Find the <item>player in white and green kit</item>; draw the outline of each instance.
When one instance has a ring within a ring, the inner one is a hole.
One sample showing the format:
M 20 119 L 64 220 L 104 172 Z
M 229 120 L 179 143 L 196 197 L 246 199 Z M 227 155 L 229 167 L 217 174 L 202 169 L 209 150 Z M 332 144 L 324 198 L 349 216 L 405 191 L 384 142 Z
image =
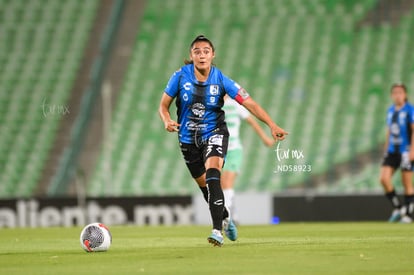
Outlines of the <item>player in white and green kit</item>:
M 221 183 L 225 200 L 225 206 L 229 209 L 232 214 L 232 218 L 237 221 L 237 215 L 234 203 L 234 182 L 241 168 L 243 156 L 243 149 L 240 137 L 240 127 L 243 120 L 249 123 L 262 140 L 266 146 L 273 146 L 275 140 L 268 136 L 255 119 L 251 116 L 249 111 L 228 96 L 225 96 L 225 100 L 223 108 L 225 112 L 225 118 L 229 132 L 229 138 L 228 149 L 221 179 Z

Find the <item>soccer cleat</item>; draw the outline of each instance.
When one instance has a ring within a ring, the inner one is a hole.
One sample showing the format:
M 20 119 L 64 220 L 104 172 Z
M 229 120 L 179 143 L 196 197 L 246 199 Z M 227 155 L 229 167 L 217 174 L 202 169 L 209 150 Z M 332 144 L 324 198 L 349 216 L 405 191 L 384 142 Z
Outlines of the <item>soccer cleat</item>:
M 237 238 L 238 234 L 236 225 L 233 220 L 230 213 L 229 209 L 226 206 L 225 208 L 227 211 L 228 215 L 227 217 L 223 219 L 223 227 L 226 237 L 232 241 L 235 241 Z
M 389 222 L 396 222 L 400 221 L 401 217 L 402 219 L 401 210 L 399 209 L 394 209 L 388 221 Z
M 409 224 L 407 223 L 412 223 L 412 218 L 407 215 L 404 215 L 404 217 L 403 215 L 399 221 L 400 223 Z
M 223 227 L 225 234 L 229 240 L 233 241 L 237 240 L 237 238 L 238 234 L 236 225 L 230 217 L 229 217 L 223 220 Z
M 223 237 L 220 231 L 215 229 L 213 229 L 211 234 L 208 238 L 208 242 L 214 245 L 214 246 L 218 246 L 221 247 L 224 243 Z

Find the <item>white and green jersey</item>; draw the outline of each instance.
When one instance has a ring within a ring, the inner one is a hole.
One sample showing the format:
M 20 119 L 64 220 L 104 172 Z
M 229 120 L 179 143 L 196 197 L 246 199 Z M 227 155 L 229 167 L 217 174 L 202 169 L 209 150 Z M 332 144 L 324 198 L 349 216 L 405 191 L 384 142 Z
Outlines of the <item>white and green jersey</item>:
M 248 118 L 250 114 L 248 110 L 231 98 L 227 98 L 224 103 L 223 109 L 225 112 L 225 119 L 229 132 L 229 139 L 228 150 L 241 149 L 242 147 L 240 136 L 240 130 L 241 120 Z

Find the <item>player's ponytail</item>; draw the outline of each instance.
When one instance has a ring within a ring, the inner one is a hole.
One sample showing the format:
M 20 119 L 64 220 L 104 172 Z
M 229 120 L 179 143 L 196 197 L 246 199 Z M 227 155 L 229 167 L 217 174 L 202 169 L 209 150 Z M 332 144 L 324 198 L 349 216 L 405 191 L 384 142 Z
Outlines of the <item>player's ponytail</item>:
M 398 87 L 403 89 L 405 93 L 406 97 L 405 98 L 405 102 L 408 102 L 408 93 L 406 85 L 402 83 L 396 83 L 391 86 L 391 91 L 392 93 L 393 89 Z

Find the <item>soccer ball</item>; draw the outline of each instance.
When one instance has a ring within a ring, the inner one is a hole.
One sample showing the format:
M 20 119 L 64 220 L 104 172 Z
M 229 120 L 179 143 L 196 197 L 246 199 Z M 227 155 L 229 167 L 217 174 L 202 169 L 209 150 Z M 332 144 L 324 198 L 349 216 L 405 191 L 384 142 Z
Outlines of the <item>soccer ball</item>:
M 92 223 L 85 226 L 82 231 L 80 235 L 80 239 L 81 247 L 87 252 L 94 252 L 107 251 L 112 243 L 112 236 L 108 228 L 104 224 L 100 223 Z

